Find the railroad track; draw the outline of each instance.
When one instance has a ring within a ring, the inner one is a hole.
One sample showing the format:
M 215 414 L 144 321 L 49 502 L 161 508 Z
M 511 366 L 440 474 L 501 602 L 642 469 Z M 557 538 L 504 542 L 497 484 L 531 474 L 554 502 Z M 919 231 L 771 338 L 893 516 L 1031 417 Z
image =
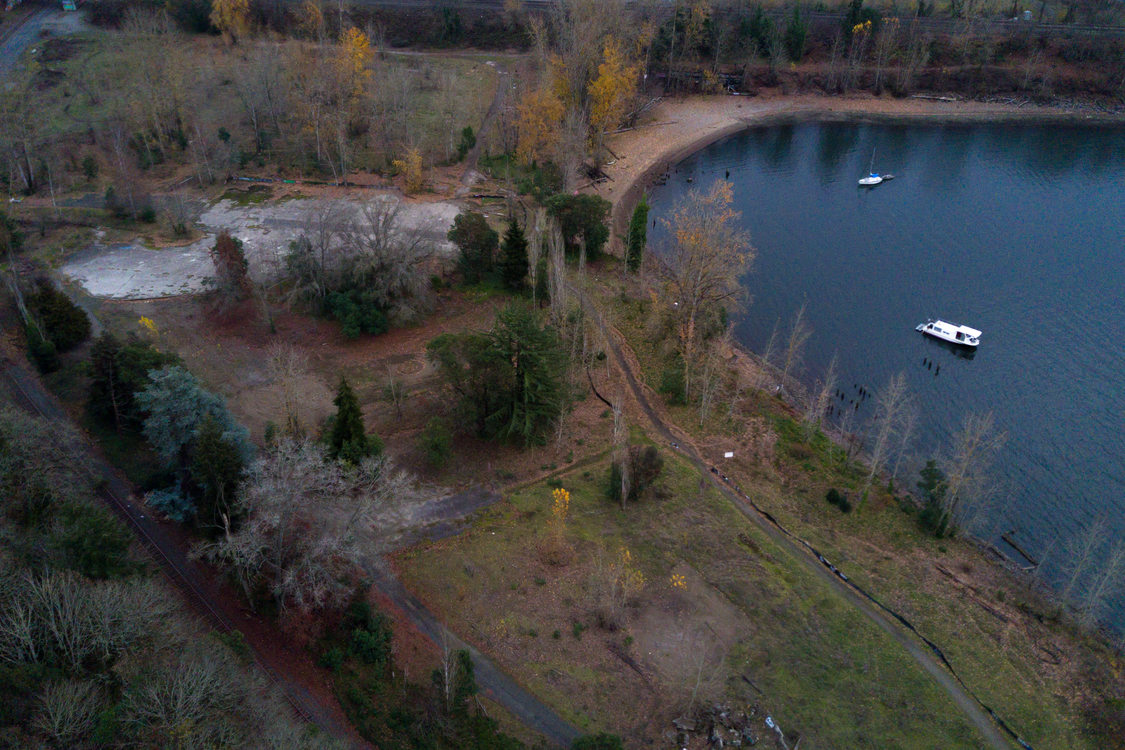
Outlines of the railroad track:
M 226 634 L 238 630 L 229 618 L 214 606 L 209 595 L 199 584 L 190 570 L 191 563 L 173 542 L 165 536 L 157 524 L 129 499 L 129 487 L 106 462 L 87 450 L 91 472 L 100 480 L 97 495 L 130 526 L 148 553 L 160 566 L 166 577 L 187 600 L 192 607 L 216 631 Z M 266 676 L 271 685 L 281 692 L 296 715 L 305 722 L 316 726 L 331 736 L 357 744 L 345 728 L 314 705 L 312 697 L 303 689 L 287 680 L 251 646 L 252 661 Z M 51 402 L 45 393 L 23 369 L 7 357 L 0 357 L 0 367 L 15 399 L 25 410 L 54 422 L 70 421 L 65 413 Z

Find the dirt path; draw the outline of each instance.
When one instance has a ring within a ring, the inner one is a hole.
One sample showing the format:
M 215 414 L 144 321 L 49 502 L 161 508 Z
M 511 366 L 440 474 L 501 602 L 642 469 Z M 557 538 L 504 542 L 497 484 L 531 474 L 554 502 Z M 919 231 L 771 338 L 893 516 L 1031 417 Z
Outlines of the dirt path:
M 685 457 L 750 520 L 800 564 L 833 589 L 904 648 L 914 659 L 950 696 L 972 724 L 976 727 L 994 750 L 1011 750 L 1012 746 L 975 697 L 971 696 L 955 676 L 945 669 L 926 648 L 893 623 L 865 597 L 827 566 L 827 561 L 814 557 L 804 548 L 799 546 L 739 493 L 722 480 L 716 470 L 707 466 L 698 451 L 691 442 L 675 432 L 651 404 L 619 342 L 620 334 L 607 325 L 599 310 L 584 292 L 571 288 L 579 297 L 585 310 L 597 323 L 636 401 L 655 429 L 669 444 L 671 448 Z
M 58 5 L 52 3 L 35 9 L 15 25 L 10 28 L 6 26 L 0 28 L 0 84 L 7 83 L 19 62 L 21 55 L 43 35 L 51 34 L 56 36 L 76 33 L 84 27 L 83 14 L 61 11 Z M 16 10 L 11 13 L 27 12 L 22 10 Z
M 497 89 L 492 102 L 483 119 L 473 147 L 466 153 L 464 170 L 461 179 L 461 186 L 456 192 L 458 197 L 468 194 L 472 185 L 479 181 L 477 167 L 482 144 L 487 131 L 493 124 L 500 111 L 509 88 L 510 75 L 507 71 L 498 67 Z
M 0 80 L 8 78 L 23 51 L 34 42 L 45 23 L 60 11 L 53 9 L 41 8 L 32 12 L 10 28 L 6 26 L 0 29 Z
M 87 444 L 85 450 L 90 470 L 103 480 L 98 491 L 100 497 L 136 534 L 145 548 L 184 598 L 187 605 L 217 631 L 227 633 L 237 629 L 243 634 L 253 654 L 255 663 L 282 692 L 298 716 L 333 737 L 342 740 L 356 748 L 372 747 L 356 735 L 332 694 L 322 670 L 315 668 L 307 654 L 290 646 L 275 624 L 243 611 L 236 595 L 221 582 L 208 574 L 184 553 L 185 540 L 177 539 L 173 530 L 155 521 L 143 506 L 135 503 L 132 487 Z M 6 357 L 0 355 L 0 368 L 14 402 L 23 409 L 58 423 L 69 423 L 69 417 L 29 372 Z

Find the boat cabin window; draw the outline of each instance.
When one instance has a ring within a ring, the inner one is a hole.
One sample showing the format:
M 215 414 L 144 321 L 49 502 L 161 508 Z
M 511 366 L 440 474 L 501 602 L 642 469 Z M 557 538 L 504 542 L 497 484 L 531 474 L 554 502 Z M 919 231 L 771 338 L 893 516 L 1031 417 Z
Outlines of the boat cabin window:
M 960 332 L 959 331 L 956 335 L 956 337 L 958 340 L 962 340 L 964 338 L 964 334 Z

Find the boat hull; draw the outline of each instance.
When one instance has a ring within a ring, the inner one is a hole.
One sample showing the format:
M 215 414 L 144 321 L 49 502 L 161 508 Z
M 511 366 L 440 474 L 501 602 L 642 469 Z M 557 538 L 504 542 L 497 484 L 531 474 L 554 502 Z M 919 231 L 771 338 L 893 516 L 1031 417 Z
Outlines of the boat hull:
M 952 355 L 957 358 L 965 360 L 973 360 L 977 354 L 978 348 L 949 342 L 943 339 L 927 336 L 923 336 L 923 342 L 925 347 L 943 351 Z
M 973 342 L 965 340 L 958 340 L 955 338 L 939 332 L 922 328 L 921 332 L 925 335 L 942 342 L 967 349 L 976 349 L 979 345 L 979 341 Z
M 923 323 L 918 325 L 915 330 L 936 339 L 955 345 L 973 348 L 978 347 L 981 331 L 965 326 L 949 323 L 943 320 L 930 319 Z

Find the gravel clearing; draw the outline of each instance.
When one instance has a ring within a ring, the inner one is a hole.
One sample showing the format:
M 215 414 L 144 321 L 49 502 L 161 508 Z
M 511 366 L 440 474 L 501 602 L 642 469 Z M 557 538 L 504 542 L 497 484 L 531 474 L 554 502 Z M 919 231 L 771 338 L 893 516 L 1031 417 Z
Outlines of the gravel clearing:
M 213 271 L 209 253 L 217 233 L 225 229 L 243 242 L 252 277 L 258 280 L 269 279 L 281 268 L 290 243 L 300 235 L 308 217 L 324 209 L 331 201 L 339 208 L 340 200 L 293 199 L 244 207 L 231 200 L 222 200 L 204 210 L 196 222 L 205 233 L 203 238 L 187 246 L 153 249 L 142 245 L 139 240 L 129 244 L 109 246 L 98 243 L 71 258 L 61 269 L 62 273 L 79 284 L 90 294 L 97 297 L 136 300 L 195 294 L 206 290 Z M 370 199 L 399 202 L 399 222 L 402 229 L 419 230 L 435 244 L 441 253 L 452 255 L 454 247 L 445 236 L 461 208 L 450 202 L 408 203 L 393 195 L 379 194 Z M 359 201 L 345 201 L 344 206 L 354 216 L 363 204 Z

